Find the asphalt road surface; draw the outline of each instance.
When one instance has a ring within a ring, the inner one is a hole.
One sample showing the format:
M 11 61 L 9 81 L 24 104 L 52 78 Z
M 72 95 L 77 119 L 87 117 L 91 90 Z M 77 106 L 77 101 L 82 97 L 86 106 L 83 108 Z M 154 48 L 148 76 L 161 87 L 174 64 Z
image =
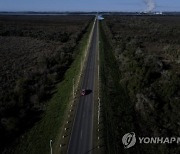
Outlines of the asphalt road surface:
M 94 86 L 95 80 L 95 75 L 96 75 L 95 71 L 97 67 L 97 61 L 96 63 L 97 57 L 97 30 L 97 20 L 96 20 L 92 37 L 92 40 L 90 44 L 89 53 L 86 65 L 84 77 L 82 83 L 82 89 L 86 89 L 89 90 L 89 94 L 80 97 L 76 113 L 74 122 L 70 139 L 68 147 L 68 154 L 88 154 L 92 153 L 93 127 L 94 105 L 94 92 L 95 84 Z

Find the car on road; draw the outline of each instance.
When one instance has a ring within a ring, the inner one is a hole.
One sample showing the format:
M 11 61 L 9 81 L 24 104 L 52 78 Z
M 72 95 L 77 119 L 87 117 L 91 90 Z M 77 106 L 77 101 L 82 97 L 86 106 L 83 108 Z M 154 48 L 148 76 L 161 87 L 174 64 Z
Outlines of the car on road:
M 82 89 L 81 93 L 81 97 L 82 96 L 88 95 L 93 92 L 92 91 L 91 89 Z
M 86 90 L 84 89 L 83 88 L 81 92 L 81 96 L 87 95 L 86 94 Z

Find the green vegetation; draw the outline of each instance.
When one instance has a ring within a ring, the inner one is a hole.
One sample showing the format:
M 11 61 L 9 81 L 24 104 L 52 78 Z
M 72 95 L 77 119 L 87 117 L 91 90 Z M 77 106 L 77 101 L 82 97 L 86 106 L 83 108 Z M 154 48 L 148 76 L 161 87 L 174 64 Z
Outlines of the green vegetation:
M 119 82 L 119 80 L 121 75 L 118 69 L 118 66 L 114 55 L 113 54 L 113 50 L 106 36 L 105 31 L 103 25 L 105 23 L 100 23 L 100 61 L 101 67 L 100 71 L 101 81 L 101 100 L 103 104 L 103 114 L 105 129 L 105 140 L 107 147 L 107 153 L 119 153 L 119 151 L 123 152 L 123 147 L 121 142 L 121 138 L 125 133 L 130 132 L 135 129 L 134 128 L 133 124 L 134 118 L 133 114 L 134 112 L 133 106 L 127 94 L 126 93 L 125 88 L 124 90 Z
M 107 115 L 104 120 L 107 126 L 108 132 L 105 134 L 108 153 L 118 153 L 120 150 L 123 153 L 165 153 L 178 153 L 180 150 L 177 145 L 154 145 L 150 144 L 146 145 L 137 145 L 132 148 L 127 150 L 123 150 L 121 140 L 123 135 L 128 132 L 135 132 L 137 136 L 160 136 L 164 137 L 179 136 L 179 120 L 180 86 L 179 57 L 180 53 L 179 47 L 180 17 L 168 17 L 136 16 L 106 16 L 101 25 L 102 45 L 101 50 L 104 51 L 104 61 L 101 61 L 102 69 L 102 90 L 102 95 L 104 106 L 104 111 Z M 112 149 L 112 144 L 117 145 Z M 120 85 L 121 89 L 117 89 Z
M 42 153 L 49 153 L 50 148 L 49 147 L 49 142 L 51 138 L 55 143 L 55 140 L 61 127 L 63 120 L 63 116 L 64 116 L 67 105 L 71 99 L 72 91 L 72 79 L 77 79 L 80 71 L 81 63 L 81 57 L 82 57 L 86 47 L 88 38 L 91 29 L 90 25 L 86 33 L 80 42 L 80 43 L 76 48 L 76 56 L 74 61 L 71 66 L 67 71 L 65 74 L 64 79 L 62 82 L 57 85 L 57 91 L 52 98 L 48 103 L 47 109 L 43 116 L 42 117 L 41 121 L 34 126 L 24 137 L 23 140 L 22 138 L 18 147 L 16 147 L 16 152 L 14 153 L 31 153 L 35 154 Z
M 40 25 L 44 26 L 44 33 L 47 33 L 51 26 L 57 27 L 62 26 L 59 30 L 63 30 L 65 33 L 71 26 L 71 39 L 67 41 L 63 42 L 63 44 L 57 40 L 48 40 L 48 36 L 44 41 L 40 36 L 34 41 L 38 42 L 41 41 L 40 48 L 36 46 L 30 46 L 31 50 L 27 49 L 28 52 L 23 53 L 21 50 L 21 46 L 26 44 L 31 45 L 34 39 L 22 36 L 22 41 L 23 43 L 25 38 L 30 40 L 30 44 L 26 42 L 17 49 L 12 53 L 13 62 L 16 63 L 21 60 L 20 64 L 22 71 L 17 67 L 10 71 L 14 72 L 17 71 L 17 73 L 11 76 L 10 81 L 7 79 L 7 87 L 2 92 L 7 92 L 6 96 L 1 95 L 1 125 L 0 129 L 2 129 L 1 134 L 1 138 L 5 143 L 1 145 L 7 146 L 5 151 L 9 153 L 49 153 L 49 140 L 51 139 L 55 140 L 56 136 L 59 131 L 63 120 L 63 116 L 68 103 L 70 101 L 72 90 L 72 78 L 77 78 L 80 68 L 80 60 L 86 45 L 91 26 L 89 24 L 92 18 L 92 17 L 70 16 L 71 17 L 60 17 L 53 20 L 51 24 L 49 23 L 51 19 L 47 17 L 43 24 L 41 23 L 43 19 L 37 21 L 32 17 L 26 21 L 16 21 L 15 24 L 20 25 L 21 22 L 25 28 L 26 22 L 35 20 L 34 27 L 42 29 Z M 0 41 L 4 43 L 2 47 L 4 49 L 8 48 L 6 41 L 12 38 L 14 42 L 9 42 L 10 50 L 13 43 L 20 39 L 19 36 L 3 36 Z M 9 61 L 4 64 L 10 65 L 12 61 Z M 22 59 L 26 59 L 28 63 L 25 63 Z M 33 52 L 33 49 L 38 51 L 40 53 Z M 8 92 L 10 86 L 13 89 Z M 20 55 L 16 59 L 16 54 Z M 25 57 L 19 60 L 18 58 L 20 57 Z M 26 74 L 21 74 L 23 70 Z M 17 80 L 11 81 L 12 78 Z M 62 29 L 62 27 L 66 27 L 66 29 Z M 8 147 L 10 143 L 12 147 Z M 31 61 L 34 57 L 35 60 Z M 13 81 L 17 81 L 14 84 Z M 55 45 L 55 47 L 51 47 Z M 39 50 L 41 50 L 41 54 Z

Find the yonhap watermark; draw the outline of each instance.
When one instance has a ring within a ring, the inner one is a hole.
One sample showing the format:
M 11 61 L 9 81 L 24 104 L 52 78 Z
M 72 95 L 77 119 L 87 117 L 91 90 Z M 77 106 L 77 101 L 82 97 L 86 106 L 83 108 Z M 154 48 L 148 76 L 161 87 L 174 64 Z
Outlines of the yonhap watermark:
M 179 144 L 180 142 L 180 137 L 139 137 L 139 141 L 142 145 L 142 143 L 147 144 L 170 144 L 175 143 Z
M 180 137 L 136 137 L 135 133 L 133 132 L 125 134 L 122 138 L 122 142 L 124 146 L 125 149 L 127 149 L 135 145 L 137 141 L 140 144 L 174 144 L 172 143 L 180 144 Z
M 129 133 L 128 133 L 123 136 L 122 141 L 124 145 L 124 149 L 125 147 L 126 149 L 131 147 L 135 145 L 136 141 L 135 133 L 133 132 Z

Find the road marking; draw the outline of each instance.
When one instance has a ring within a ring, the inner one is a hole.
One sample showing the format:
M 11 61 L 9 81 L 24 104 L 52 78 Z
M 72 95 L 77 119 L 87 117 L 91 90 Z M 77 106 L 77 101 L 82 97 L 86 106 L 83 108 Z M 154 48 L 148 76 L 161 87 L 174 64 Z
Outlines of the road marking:
M 97 46 L 98 44 L 98 125 L 100 122 L 100 91 L 99 93 L 100 89 L 100 85 L 99 87 L 100 82 L 100 78 L 99 73 L 100 69 L 99 64 L 100 66 L 99 55 L 99 42 L 100 44 L 99 37 L 99 31 L 98 27 L 99 29 L 98 24 L 99 24 L 97 21 L 97 29 L 98 41 Z
M 81 132 L 81 137 L 80 137 L 82 140 L 82 129 Z
M 99 121 L 100 117 L 100 99 L 99 97 L 98 106 L 98 124 L 100 123 L 100 119 Z

